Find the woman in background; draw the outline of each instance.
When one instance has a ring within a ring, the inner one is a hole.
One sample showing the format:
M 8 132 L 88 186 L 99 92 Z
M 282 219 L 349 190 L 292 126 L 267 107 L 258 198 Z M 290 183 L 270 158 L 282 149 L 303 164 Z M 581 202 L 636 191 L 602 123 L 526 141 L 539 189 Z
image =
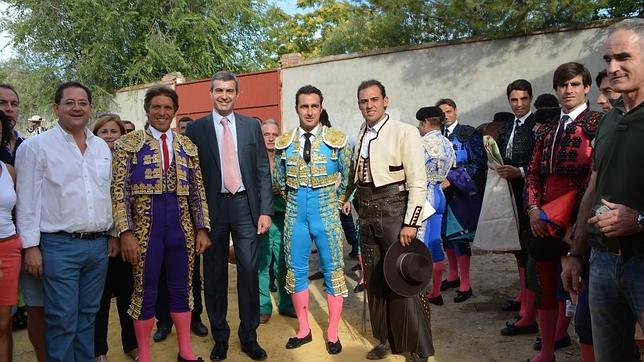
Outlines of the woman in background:
M 18 278 L 20 271 L 22 242 L 17 234 L 12 214 L 16 202 L 15 183 L 15 175 L 13 167 L 0 161 L 0 291 L 0 346 L 0 362 L 7 362 L 12 360 L 13 351 L 11 307 L 18 303 Z M 10 120 L 4 113 L 0 112 L 0 149 L 6 147 L 11 139 L 11 133 Z
M 124 353 L 136 361 L 138 353 L 132 318 L 127 314 L 133 289 L 133 280 L 131 264 L 122 260 L 119 248 L 120 243 L 118 236 L 111 232 L 108 243 L 109 265 L 99 311 L 96 317 L 94 344 L 95 348 L 95 362 L 107 362 L 106 355 L 108 351 L 107 338 L 110 306 L 112 295 L 117 297 L 117 306 L 121 328 L 121 339 Z M 127 132 L 119 116 L 115 114 L 105 114 L 98 118 L 93 129 L 93 133 L 104 140 L 112 150 L 116 140 Z

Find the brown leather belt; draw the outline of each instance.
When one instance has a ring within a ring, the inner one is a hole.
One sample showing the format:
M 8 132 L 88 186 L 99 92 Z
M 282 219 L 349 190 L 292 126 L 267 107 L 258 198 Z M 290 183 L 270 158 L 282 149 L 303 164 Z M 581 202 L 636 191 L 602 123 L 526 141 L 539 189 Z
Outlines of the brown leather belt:
M 51 233 L 53 234 L 72 238 L 86 240 L 94 240 L 108 235 L 104 232 L 81 232 L 71 233 L 63 231 L 58 231 L 60 232 Z

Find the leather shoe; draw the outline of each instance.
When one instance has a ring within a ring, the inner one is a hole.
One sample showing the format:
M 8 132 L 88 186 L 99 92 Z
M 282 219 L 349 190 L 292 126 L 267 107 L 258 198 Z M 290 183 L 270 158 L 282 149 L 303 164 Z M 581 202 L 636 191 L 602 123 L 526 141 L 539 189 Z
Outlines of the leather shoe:
M 138 361 L 139 357 L 138 348 L 135 348 L 130 351 L 126 353 L 132 360 L 137 361 Z
M 327 340 L 326 347 L 328 354 L 332 354 L 331 355 L 340 353 L 342 350 L 342 346 L 340 341 L 338 337 L 338 339 L 336 342 L 332 342 L 328 341 Z
M 416 353 L 410 353 L 408 357 L 406 358 L 406 362 L 427 362 L 429 358 L 420 356 Z
M 445 303 L 444 302 L 442 295 L 440 295 L 436 297 L 432 297 L 428 298 L 428 301 L 432 304 L 439 306 L 441 306 Z
M 521 302 L 513 300 L 508 300 L 502 304 L 501 309 L 504 311 L 519 311 L 521 307 Z
M 357 284 L 353 291 L 355 293 L 359 293 L 364 291 L 365 290 L 365 286 L 364 283 L 360 283 L 358 284 Z
M 213 361 L 221 361 L 225 360 L 227 356 L 228 344 L 227 342 L 215 342 L 215 344 L 212 350 L 210 355 L 210 359 Z
M 153 336 L 154 343 L 155 342 L 160 342 L 166 339 L 168 335 L 170 332 L 170 328 L 166 327 L 158 327 L 156 331 Z
M 177 361 L 180 362 L 204 362 L 203 358 L 199 357 L 196 359 L 192 360 L 184 359 L 178 352 L 177 357 Z
M 322 272 L 320 271 L 317 272 L 313 274 L 308 277 L 309 280 L 313 280 L 322 279 L 324 276 Z
M 464 292 L 462 292 L 458 290 L 456 291 L 456 295 L 454 298 L 454 302 L 459 303 L 465 301 L 471 297 L 472 295 L 472 290 L 471 288 Z
M 460 279 L 458 278 L 452 281 L 448 281 L 447 279 L 441 281 L 441 283 L 440 290 L 443 291 L 460 286 Z
M 385 343 L 381 343 L 376 346 L 370 351 L 367 353 L 366 358 L 370 360 L 377 360 L 384 359 L 387 355 L 391 353 L 391 349 L 389 344 L 390 343 L 386 342 Z
M 528 326 L 517 326 L 513 323 L 506 322 L 506 326 L 500 331 L 501 335 L 506 336 L 513 336 L 523 334 L 531 334 L 538 333 L 539 329 L 537 323 L 534 323 Z
M 246 353 L 251 359 L 258 361 L 267 359 L 267 354 L 265 350 L 255 341 L 248 343 L 242 343 L 241 348 L 242 352 Z
M 562 339 L 555 341 L 555 342 L 554 346 L 555 350 L 567 347 L 571 345 L 572 343 L 571 339 L 569 334 L 566 334 Z M 535 341 L 533 345 L 533 349 L 536 351 L 541 351 L 542 343 L 542 341 L 540 337 L 536 337 Z
M 207 327 L 203 324 L 201 320 L 193 320 L 191 324 L 191 329 L 193 333 L 200 337 L 204 337 L 208 335 L 208 331 Z
M 260 324 L 264 324 L 268 322 L 270 320 L 271 316 L 271 314 L 260 314 L 260 318 L 259 322 Z
M 289 338 L 285 347 L 287 349 L 293 349 L 298 348 L 304 344 L 308 343 L 312 341 L 312 336 L 311 329 L 306 337 L 300 338 L 296 336 L 291 338 Z
M 297 316 L 295 312 L 281 311 L 279 311 L 279 315 L 280 315 L 292 318 L 297 318 Z

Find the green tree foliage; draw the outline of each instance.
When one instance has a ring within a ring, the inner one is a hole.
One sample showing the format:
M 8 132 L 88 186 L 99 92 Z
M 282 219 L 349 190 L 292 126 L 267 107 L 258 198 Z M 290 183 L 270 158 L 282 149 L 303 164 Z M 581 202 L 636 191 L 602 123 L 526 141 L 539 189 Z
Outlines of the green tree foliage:
M 45 118 L 44 126 L 50 128 L 53 124 L 55 116 L 53 112 L 53 96 L 57 87 L 63 81 L 55 67 L 51 67 L 35 64 L 32 62 L 27 63 L 21 58 L 15 58 L 0 64 L 0 83 L 12 84 L 19 93 L 20 99 L 20 113 L 16 127 L 20 132 L 25 131 L 29 123 L 27 119 L 34 115 L 39 115 Z M 94 113 L 100 113 L 105 112 L 112 108 L 112 95 L 95 87 L 90 87 L 93 93 Z
M 275 0 L 168 0 L 153 1 L 132 0 L 5 0 L 8 8 L 0 22 L 0 28 L 10 33 L 20 61 L 19 68 L 35 75 L 42 74 L 46 79 L 77 79 L 89 85 L 98 94 L 109 94 L 121 87 L 159 80 L 165 73 L 180 72 L 188 79 L 208 78 L 215 70 L 226 69 L 241 72 L 275 67 L 280 56 L 287 53 L 299 53 L 306 57 L 312 57 L 366 51 L 379 48 L 402 46 L 480 36 L 492 38 L 526 33 L 545 28 L 574 26 L 598 19 L 642 15 L 642 0 L 300 0 L 296 0 L 300 12 L 291 16 L 272 4 Z
M 329 35 L 333 33 L 335 27 L 346 22 L 353 15 L 358 18 L 367 15 L 364 8 L 353 3 L 345 1 L 327 0 L 297 0 L 297 6 L 301 9 L 309 9 L 309 11 L 297 13 L 291 16 L 280 9 L 273 8 L 267 15 L 271 19 L 267 27 L 267 37 L 263 43 L 264 46 L 268 47 L 270 52 L 277 56 L 289 53 L 299 53 L 306 57 L 313 57 L 323 55 L 321 47 Z
M 561 27 L 573 27 L 595 20 L 625 16 L 637 16 L 642 14 L 642 0 L 399 0 L 395 1 L 385 0 L 299 0 L 298 4 L 303 8 L 312 7 L 311 11 L 286 20 L 284 48 L 291 52 L 301 52 L 305 57 L 358 52 L 379 48 L 412 45 L 435 41 L 441 41 L 475 37 L 486 37 L 493 38 L 527 33 L 541 29 Z
M 270 58 L 258 44 L 266 21 L 264 15 L 268 10 L 265 0 L 168 0 L 154 1 L 132 0 L 7 0 L 9 6 L 2 27 L 13 36 L 13 45 L 20 57 L 28 64 L 37 64 L 53 70 L 62 79 L 77 79 L 108 93 L 121 87 L 158 80 L 166 73 L 180 71 L 189 79 L 210 77 L 216 70 L 250 71 L 261 68 Z

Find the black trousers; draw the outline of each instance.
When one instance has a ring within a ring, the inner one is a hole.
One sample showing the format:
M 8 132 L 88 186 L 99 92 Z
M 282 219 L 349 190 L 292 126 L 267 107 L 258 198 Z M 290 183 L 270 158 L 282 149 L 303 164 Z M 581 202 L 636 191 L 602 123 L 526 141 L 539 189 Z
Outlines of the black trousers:
M 403 297 L 392 291 L 386 281 L 383 272 L 383 259 L 390 245 L 399 242 L 399 235 L 403 225 L 407 202 L 407 192 L 399 192 L 397 184 L 378 189 L 371 187 L 358 187 L 356 197 L 358 205 L 357 209 L 359 216 L 361 250 L 363 258 L 366 288 L 371 323 L 374 337 L 383 342 L 389 341 L 393 353 L 413 352 L 422 357 L 434 356 L 434 350 L 431 331 L 431 323 L 430 304 L 424 291 L 413 297 Z
M 171 328 L 173 324 L 170 314 L 168 302 L 168 297 L 167 282 L 165 268 L 161 268 L 161 273 L 158 290 L 157 301 L 155 308 L 155 313 L 157 320 L 157 328 Z M 201 255 L 195 255 L 195 264 L 193 269 L 192 282 L 192 289 L 194 304 L 191 318 L 192 322 L 200 321 L 203 310 L 202 297 L 201 267 Z
M 204 254 L 204 278 L 205 306 L 210 322 L 213 339 L 217 342 L 227 342 L 230 336 L 230 328 L 226 320 L 228 305 L 228 265 L 229 241 L 232 236 L 236 259 L 237 277 L 237 292 L 240 323 L 238 334 L 240 341 L 245 344 L 257 341 L 256 330 L 259 324 L 258 238 L 256 222 L 252 218 L 246 194 L 234 196 L 218 196 L 222 210 L 228 210 L 229 212 L 215 216 L 216 218 L 211 224 L 210 238 L 213 244 Z
M 124 353 L 127 353 L 136 348 L 137 344 L 132 319 L 127 313 L 130 303 L 133 290 L 133 282 L 132 267 L 130 263 L 124 261 L 119 257 L 110 257 L 108 267 L 104 290 L 101 299 L 100 308 L 96 316 L 95 325 L 94 348 L 94 355 L 98 356 L 107 354 L 109 348 L 107 342 L 108 328 L 111 300 L 112 296 L 116 296 L 117 300 L 117 307 L 121 329 L 121 340 Z

